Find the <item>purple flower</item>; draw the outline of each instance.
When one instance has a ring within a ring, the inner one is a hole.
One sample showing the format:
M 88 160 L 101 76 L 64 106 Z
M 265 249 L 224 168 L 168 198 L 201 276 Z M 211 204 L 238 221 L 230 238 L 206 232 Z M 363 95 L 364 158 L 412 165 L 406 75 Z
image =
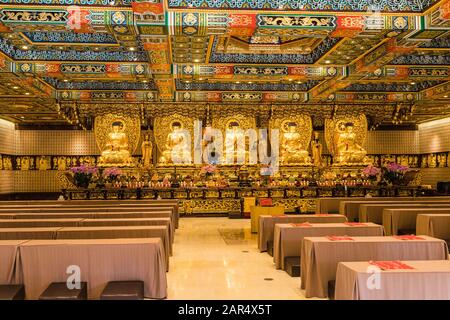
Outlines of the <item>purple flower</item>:
M 103 172 L 103 177 L 107 178 L 110 177 L 117 177 L 122 175 L 122 170 L 120 168 L 114 167 L 110 167 L 112 168 L 106 168 Z
M 404 173 L 410 169 L 408 166 L 404 166 L 397 163 L 391 162 L 385 166 L 387 170 L 387 171 L 392 172 L 397 172 Z
M 363 169 L 362 174 L 365 176 L 371 177 L 378 176 L 380 174 L 381 170 L 378 168 L 372 165 L 370 165 Z

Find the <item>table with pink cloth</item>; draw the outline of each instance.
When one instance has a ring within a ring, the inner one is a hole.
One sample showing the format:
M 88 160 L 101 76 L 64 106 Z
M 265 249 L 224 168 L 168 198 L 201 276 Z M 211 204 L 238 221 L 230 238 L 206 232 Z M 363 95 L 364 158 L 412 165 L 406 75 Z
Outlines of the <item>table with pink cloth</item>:
M 163 247 L 161 240 L 156 238 L 148 239 L 89 239 L 67 240 L 32 240 L 20 245 L 20 264 L 23 271 L 23 282 L 25 286 L 27 299 L 37 299 L 51 282 L 66 282 L 70 274 L 66 273 L 69 266 L 79 266 L 82 280 L 88 283 L 88 299 L 98 299 L 101 293 L 109 281 L 120 281 L 137 280 L 144 281 L 144 291 L 145 297 L 159 299 L 165 298 L 167 294 L 167 283 Z
M 367 236 L 383 236 L 383 226 L 371 223 L 312 223 L 294 224 L 276 224 L 274 234 L 274 255 L 273 255 L 276 268 L 286 270 L 284 265 L 286 257 L 301 257 L 301 252 L 302 242 L 305 237 L 315 237 L 332 235 Z
M 19 246 L 23 243 L 27 242 L 29 240 L 0 240 L 0 285 L 5 284 L 19 284 L 21 281 L 21 274 L 18 270 Z
M 359 206 L 359 222 L 374 222 L 372 223 L 382 224 L 383 209 L 392 209 L 415 208 L 448 208 L 450 211 L 450 202 L 446 203 L 416 203 L 394 204 L 364 204 Z
M 80 218 L 72 218 L 70 219 L 0 219 L 0 228 L 26 228 L 47 227 L 76 227 L 84 219 Z
M 130 238 L 160 238 L 162 242 L 164 255 L 166 262 L 166 268 L 169 269 L 169 257 L 172 252 L 172 244 L 170 240 L 169 231 L 166 226 L 108 226 L 106 227 L 68 227 L 59 229 L 56 234 L 56 239 L 107 239 Z
M 158 218 L 124 218 L 112 219 L 114 218 L 107 219 L 103 219 L 99 218 L 95 219 L 81 219 L 78 225 L 84 227 L 107 226 L 153 226 L 151 225 L 160 226 L 168 226 L 171 239 L 172 243 L 174 239 L 175 228 L 170 218 L 166 217 L 160 217 Z
M 258 246 L 259 250 L 262 252 L 267 250 L 267 243 L 273 241 L 274 233 L 274 228 L 275 224 L 280 223 L 300 223 L 304 222 L 317 223 L 333 223 L 346 222 L 347 220 L 344 215 L 332 214 L 304 214 L 298 215 L 282 215 L 278 216 L 264 215 L 259 215 L 259 223 Z
M 419 214 L 427 213 L 440 214 L 446 214 L 450 213 L 450 209 L 444 208 L 406 208 L 402 209 L 383 209 L 383 225 L 385 228 L 386 235 L 394 235 L 398 234 L 399 230 L 412 230 L 412 233 L 416 233 L 416 221 Z
M 418 234 L 422 234 L 437 238 L 446 240 L 450 240 L 450 213 L 446 214 L 430 214 L 422 213 L 417 215 L 416 224 L 416 231 Z
M 305 297 L 315 297 L 326 298 L 328 294 L 327 290 L 329 281 L 336 279 L 336 273 L 338 262 L 382 260 L 448 260 L 448 250 L 446 242 L 442 240 L 426 236 L 420 236 L 421 240 L 402 240 L 405 238 L 393 237 L 388 237 L 351 237 L 352 240 L 332 240 L 327 237 L 306 237 L 303 241 L 301 255 L 301 288 L 305 290 Z
M 48 227 L 44 228 L 0 228 L 0 240 L 18 240 L 39 239 L 55 239 L 57 231 L 62 227 Z
M 346 215 L 349 221 L 354 221 L 359 219 L 359 215 L 360 205 L 364 204 L 379 203 L 396 204 L 419 203 L 437 203 L 439 202 L 444 203 L 450 201 L 450 197 L 446 196 L 440 197 L 378 197 L 367 198 L 359 200 L 354 200 L 348 197 L 348 200 L 340 201 L 339 208 L 339 213 Z
M 368 263 L 370 262 L 340 262 L 337 268 L 335 292 L 335 300 L 450 300 L 450 261 L 446 260 L 418 261 L 403 261 L 394 262 L 393 266 L 383 267 L 387 262 L 381 262 L 381 268 L 377 262 Z M 401 265 L 398 269 L 396 265 Z

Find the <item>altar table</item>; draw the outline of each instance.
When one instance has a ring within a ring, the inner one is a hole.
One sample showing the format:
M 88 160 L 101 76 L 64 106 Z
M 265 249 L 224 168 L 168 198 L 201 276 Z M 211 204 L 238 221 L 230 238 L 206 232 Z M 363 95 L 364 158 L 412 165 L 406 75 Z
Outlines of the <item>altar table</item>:
M 416 223 L 416 232 L 422 234 L 441 239 L 448 240 L 450 239 L 450 213 L 446 214 L 434 214 L 422 213 L 417 216 Z
M 267 215 L 276 216 L 283 215 L 285 210 L 285 206 L 269 206 L 265 207 L 259 206 L 252 206 L 250 207 L 251 217 L 251 232 L 254 233 L 258 233 L 259 229 L 259 217 L 262 215 Z

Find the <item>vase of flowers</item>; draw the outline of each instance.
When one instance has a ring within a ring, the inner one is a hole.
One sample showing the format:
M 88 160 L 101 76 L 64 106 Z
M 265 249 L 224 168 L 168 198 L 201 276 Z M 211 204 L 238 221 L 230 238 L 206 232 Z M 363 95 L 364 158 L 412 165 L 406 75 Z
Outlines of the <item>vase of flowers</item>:
M 212 177 L 217 170 L 217 167 L 215 165 L 211 164 L 207 164 L 201 168 L 201 174 L 204 174 L 209 180 Z
M 112 185 L 113 184 L 117 182 L 122 175 L 123 173 L 121 169 L 116 167 L 109 167 L 111 168 L 106 168 L 103 172 L 102 176 L 107 182 L 107 187 Z
M 73 175 L 74 181 L 75 181 L 75 185 L 80 188 L 88 188 L 89 185 L 92 180 L 93 176 L 98 173 L 98 168 L 93 166 L 82 164 L 82 165 L 70 168 L 70 170 Z
M 362 170 L 362 176 L 367 179 L 373 182 L 375 182 L 380 174 L 381 173 L 381 169 L 372 165 L 368 165 L 367 167 Z
M 405 173 L 409 171 L 411 169 L 407 166 L 401 165 L 397 163 L 393 162 L 389 162 L 383 169 L 383 179 L 387 182 L 393 185 L 401 185 L 405 184 Z

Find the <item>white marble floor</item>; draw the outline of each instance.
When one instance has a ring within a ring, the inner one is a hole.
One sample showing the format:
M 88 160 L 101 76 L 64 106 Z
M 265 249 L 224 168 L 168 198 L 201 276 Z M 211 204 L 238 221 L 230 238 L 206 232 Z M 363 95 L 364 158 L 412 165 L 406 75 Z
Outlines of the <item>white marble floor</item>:
M 170 269 L 168 275 L 168 299 L 224 299 L 229 300 L 238 299 L 305 299 L 304 292 L 300 288 L 300 278 L 293 278 L 283 271 L 275 269 L 272 258 L 266 253 L 260 253 L 257 247 L 257 234 L 250 234 L 250 220 L 239 219 L 213 218 L 180 218 L 180 225 L 175 234 L 174 253 L 170 260 Z

